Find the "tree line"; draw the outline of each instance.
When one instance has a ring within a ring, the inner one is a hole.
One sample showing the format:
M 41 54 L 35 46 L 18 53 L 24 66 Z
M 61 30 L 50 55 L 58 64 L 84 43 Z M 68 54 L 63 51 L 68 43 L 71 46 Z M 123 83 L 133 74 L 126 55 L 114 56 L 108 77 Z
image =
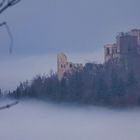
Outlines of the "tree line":
M 29 98 L 33 98 L 52 101 L 57 102 L 74 103 L 83 104 L 104 105 L 117 106 L 140 105 L 140 95 L 139 91 L 140 87 L 138 82 L 135 77 L 135 75 L 133 71 L 125 72 L 122 74 L 122 70 L 116 66 L 116 65 L 112 67 L 108 67 L 107 65 L 97 64 L 87 63 L 81 71 L 76 71 L 71 74 L 66 73 L 62 80 L 60 81 L 58 80 L 57 75 L 56 73 L 52 73 L 51 75 L 47 76 L 43 76 L 37 75 L 30 83 L 29 81 L 21 82 L 19 86 L 13 92 L 9 92 L 8 96 L 18 99 Z

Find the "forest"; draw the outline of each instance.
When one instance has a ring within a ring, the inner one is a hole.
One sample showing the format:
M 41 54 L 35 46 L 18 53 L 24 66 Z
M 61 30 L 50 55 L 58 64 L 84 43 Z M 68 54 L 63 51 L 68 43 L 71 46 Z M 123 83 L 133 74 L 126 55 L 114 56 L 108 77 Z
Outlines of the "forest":
M 140 96 L 139 92 L 140 88 L 139 83 L 136 79 L 136 76 L 133 71 L 125 72 L 126 71 L 123 72 L 121 68 L 116 65 L 111 64 L 111 66 L 105 65 L 100 64 L 86 63 L 82 71 L 76 71 L 71 74 L 65 74 L 65 75 L 61 81 L 59 81 L 57 77 L 57 73 L 52 73 L 48 76 L 45 75 L 41 76 L 39 75 L 35 77 L 32 81 L 29 81 L 21 82 L 17 88 L 13 91 L 8 93 L 9 98 L 22 99 L 27 99 L 31 98 L 44 100 L 46 101 L 50 101 L 58 103 L 65 103 L 86 104 L 90 105 L 111 106 L 135 106 L 135 105 L 139 106 L 140 104 Z

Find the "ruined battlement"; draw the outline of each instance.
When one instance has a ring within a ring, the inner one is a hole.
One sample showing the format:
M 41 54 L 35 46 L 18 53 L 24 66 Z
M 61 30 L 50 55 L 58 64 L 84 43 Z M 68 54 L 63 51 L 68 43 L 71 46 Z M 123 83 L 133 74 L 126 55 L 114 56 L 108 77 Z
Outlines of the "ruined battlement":
M 116 37 L 116 42 L 113 44 L 108 44 L 104 46 L 104 50 L 105 64 L 109 64 L 110 68 L 114 63 L 116 66 L 116 63 L 119 68 L 120 66 L 121 71 L 128 72 L 133 71 L 134 74 L 138 82 L 139 80 L 140 82 L 140 73 L 139 75 L 140 67 L 140 30 L 138 29 L 134 29 L 126 33 L 120 32 Z
M 105 62 L 106 63 L 115 59 L 119 59 L 117 60 L 123 59 L 127 59 L 128 57 L 140 55 L 140 30 L 138 29 L 134 29 L 130 31 L 125 33 L 122 32 L 117 35 L 116 38 L 116 42 L 113 44 L 108 44 L 104 46 L 104 50 Z
M 112 44 L 106 44 L 104 47 L 104 64 L 102 65 L 109 64 L 116 64 L 123 68 L 123 70 L 128 71 L 135 71 L 133 72 L 137 74 L 135 75 L 139 75 L 140 67 L 140 29 L 132 29 L 131 31 L 124 33 L 125 32 L 120 32 L 116 37 L 116 42 Z M 68 61 L 67 57 L 64 53 L 60 53 L 57 57 L 57 71 L 58 79 L 61 80 L 64 76 L 66 74 L 70 74 L 75 71 L 78 71 L 83 69 L 83 65 L 81 64 L 76 64 Z M 140 76 L 138 77 L 139 81 L 140 81 Z
M 69 73 L 70 74 L 75 71 L 78 71 L 83 69 L 83 65 L 78 63 L 79 64 L 75 63 L 69 62 L 66 55 L 63 53 L 61 53 L 57 55 L 57 71 L 58 79 L 61 80 L 63 78 L 64 74 Z

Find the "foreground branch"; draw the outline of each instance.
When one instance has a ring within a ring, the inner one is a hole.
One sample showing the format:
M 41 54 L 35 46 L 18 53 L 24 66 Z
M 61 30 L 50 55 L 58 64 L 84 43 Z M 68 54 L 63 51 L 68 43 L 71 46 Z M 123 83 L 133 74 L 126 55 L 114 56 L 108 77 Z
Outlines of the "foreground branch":
M 9 104 L 8 104 L 4 106 L 0 107 L 0 110 L 7 109 L 18 104 L 19 102 L 17 100 L 16 102 Z
M 16 4 L 22 0 L 3 0 L 0 4 L 0 15 L 2 13 L 8 8 Z
M 9 50 L 10 55 L 12 53 L 13 43 L 13 37 L 9 27 L 7 23 L 8 22 L 2 22 L 1 24 L 0 22 L 0 27 L 3 26 L 5 27 L 9 36 L 10 39 Z

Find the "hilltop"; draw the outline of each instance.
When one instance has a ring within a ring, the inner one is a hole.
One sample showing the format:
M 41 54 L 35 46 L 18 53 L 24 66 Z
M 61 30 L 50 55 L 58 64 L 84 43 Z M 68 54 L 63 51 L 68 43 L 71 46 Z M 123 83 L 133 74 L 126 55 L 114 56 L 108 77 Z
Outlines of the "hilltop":
M 57 102 L 69 102 L 73 103 L 101 105 L 118 106 L 123 106 L 140 105 L 140 92 L 139 94 L 140 86 L 140 73 L 139 75 L 140 67 L 140 29 L 134 29 L 126 33 L 120 33 L 116 38 L 116 42 L 112 44 L 108 44 L 104 46 L 104 54 L 105 60 L 103 64 L 87 63 L 83 66 L 82 64 L 75 64 L 68 61 L 67 56 L 63 53 L 58 54 L 57 61 L 57 73 L 53 73 L 49 76 L 38 76 L 33 79 L 31 83 L 27 81 L 20 84 L 15 91 L 9 93 L 9 97 L 20 98 L 30 98 L 45 99 Z

